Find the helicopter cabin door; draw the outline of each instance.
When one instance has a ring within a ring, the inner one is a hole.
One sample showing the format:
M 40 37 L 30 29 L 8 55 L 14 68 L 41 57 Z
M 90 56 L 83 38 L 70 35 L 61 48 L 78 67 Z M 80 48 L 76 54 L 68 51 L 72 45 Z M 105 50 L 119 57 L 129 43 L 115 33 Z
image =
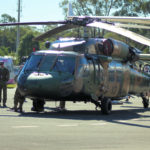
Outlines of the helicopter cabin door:
M 129 73 L 127 67 L 121 63 L 116 61 L 112 61 L 109 65 L 108 70 L 108 78 L 107 83 L 108 87 L 107 96 L 110 97 L 122 97 L 126 95 L 127 95 L 129 87 Z
M 92 60 L 88 60 L 89 70 L 89 80 L 90 86 L 89 86 L 91 94 L 98 97 L 101 95 L 99 86 L 100 84 L 100 79 L 101 69 L 99 61 L 96 59 L 90 59 Z
M 107 91 L 105 95 L 105 96 L 110 97 L 117 97 L 122 95 L 121 92 L 122 94 L 123 74 L 123 70 L 120 68 L 122 68 L 122 64 L 117 62 L 118 61 L 111 61 L 113 62 L 109 63 L 108 69 L 107 80 L 105 84 L 106 86 L 107 84 Z

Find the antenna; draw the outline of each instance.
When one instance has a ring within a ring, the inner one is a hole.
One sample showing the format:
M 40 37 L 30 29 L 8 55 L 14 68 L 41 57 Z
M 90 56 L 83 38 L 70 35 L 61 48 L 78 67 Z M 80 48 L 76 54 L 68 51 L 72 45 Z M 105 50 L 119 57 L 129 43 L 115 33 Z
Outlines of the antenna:
M 74 16 L 72 6 L 72 5 L 69 1 L 68 8 L 68 15 L 66 16 L 70 17 Z
M 16 44 L 16 52 L 18 55 L 18 49 L 20 41 L 20 29 L 18 24 L 17 27 L 17 31 Z M 18 0 L 18 11 L 17 9 L 18 15 L 18 20 L 16 21 L 20 22 L 20 16 L 21 8 L 20 10 L 21 6 L 20 8 L 21 4 L 21 0 Z

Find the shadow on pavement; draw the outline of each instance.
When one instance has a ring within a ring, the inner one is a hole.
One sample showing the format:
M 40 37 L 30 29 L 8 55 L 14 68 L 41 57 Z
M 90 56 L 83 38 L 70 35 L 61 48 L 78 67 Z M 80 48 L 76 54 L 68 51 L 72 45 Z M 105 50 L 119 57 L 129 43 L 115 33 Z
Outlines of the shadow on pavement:
M 127 106 L 128 107 L 131 109 L 121 110 L 113 110 L 111 114 L 109 115 L 103 115 L 99 109 L 99 111 L 91 110 L 73 110 L 59 111 L 55 111 L 55 108 L 48 108 L 52 110 L 48 112 L 37 113 L 35 112 L 29 112 L 20 114 L 19 116 L 23 117 L 27 117 L 48 118 L 67 119 L 76 120 L 89 120 L 104 121 L 119 124 L 131 126 L 135 126 L 145 128 L 150 128 L 150 124 L 149 126 L 145 125 L 141 125 L 134 123 L 129 123 L 130 120 L 134 119 L 138 119 L 138 121 L 143 121 L 143 119 L 148 119 L 150 122 L 150 115 L 144 115 L 144 112 L 149 111 L 150 111 L 150 108 L 144 109 L 142 108 L 144 107 L 133 107 Z
M 147 122 L 148 121 L 150 121 L 150 117 L 149 113 L 148 115 L 144 114 L 149 111 L 150 111 L 150 108 L 144 109 L 143 107 L 125 106 L 120 106 L 127 108 L 124 110 L 113 110 L 110 115 L 103 115 L 100 110 L 72 110 L 58 111 L 58 109 L 49 107 L 45 107 L 45 111 L 46 109 L 47 111 L 39 113 L 35 112 L 16 113 L 14 112 L 14 114 L 4 114 L 6 115 L 1 114 L 0 117 L 26 117 L 41 118 L 45 118 L 49 119 L 53 118 L 60 119 L 81 120 L 91 120 L 100 121 L 104 121 L 112 123 L 125 125 L 129 126 L 133 126 L 145 128 L 150 128 L 150 125 L 145 125 L 139 124 L 139 121 L 144 121 L 145 118 Z M 14 111 L 12 109 L 7 107 L 8 110 L 6 111 Z M 135 121 L 133 122 L 134 119 L 138 121 L 138 124 L 136 124 L 137 122 Z M 132 120 L 132 124 L 131 122 Z

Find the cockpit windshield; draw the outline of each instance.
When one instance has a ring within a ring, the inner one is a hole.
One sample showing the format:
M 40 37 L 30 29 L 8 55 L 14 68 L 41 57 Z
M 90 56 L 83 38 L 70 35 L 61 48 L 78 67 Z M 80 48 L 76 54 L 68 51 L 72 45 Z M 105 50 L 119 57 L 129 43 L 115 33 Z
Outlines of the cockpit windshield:
M 73 73 L 75 68 L 75 56 L 69 55 L 58 54 L 57 56 L 57 54 L 53 55 L 55 54 L 47 55 L 35 55 L 33 54 L 28 61 L 28 62 L 25 67 L 24 71 L 37 71 L 42 72 L 53 71 L 66 72 Z

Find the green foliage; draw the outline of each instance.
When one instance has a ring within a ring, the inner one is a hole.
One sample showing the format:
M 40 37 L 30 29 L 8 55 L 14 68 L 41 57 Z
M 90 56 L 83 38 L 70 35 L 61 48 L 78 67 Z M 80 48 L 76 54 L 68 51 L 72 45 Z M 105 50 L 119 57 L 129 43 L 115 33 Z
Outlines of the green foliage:
M 118 6 L 118 8 L 113 14 L 113 15 L 118 16 L 148 16 L 150 13 L 150 1 L 148 0 L 121 0 L 117 2 L 116 5 L 116 9 Z
M 111 10 L 111 9 L 116 8 L 114 7 L 116 2 L 118 1 L 116 0 L 105 0 L 107 1 L 101 0 L 75 0 L 77 1 L 72 1 L 72 4 L 75 16 L 76 15 L 109 15 Z M 60 2 L 60 7 L 62 8 L 65 15 L 66 16 L 67 16 L 68 6 L 68 2 L 70 1 L 66 0 L 62 0 L 64 1 Z
M 35 50 L 39 50 L 39 43 L 35 41 L 31 40 L 34 38 L 34 34 L 35 33 L 29 32 L 27 33 L 23 36 L 21 41 L 20 44 L 18 52 L 19 59 L 20 58 L 23 56 L 28 56 L 32 53 L 30 52 L 33 52 L 33 48 L 35 48 Z
M 15 18 L 10 16 L 11 15 L 6 14 L 2 14 L 1 17 L 0 22 L 4 23 L 9 22 L 16 22 L 16 19 Z
M 20 26 L 20 44 L 18 56 L 16 54 L 16 41 L 17 27 L 9 27 L 5 26 L 7 27 L 0 27 L 0 55 L 2 56 L 7 55 L 12 56 L 12 55 L 17 58 L 20 58 L 21 56 L 30 54 L 30 53 L 34 47 L 39 50 L 39 44 L 38 42 L 34 42 L 33 43 L 32 38 L 40 33 L 38 31 L 35 27 L 25 26 Z M 15 18 L 12 17 L 7 14 L 3 14 L 0 19 L 0 22 L 16 22 Z M 18 60 L 16 60 L 16 63 L 20 61 Z M 26 47 L 22 47 L 25 46 L 26 44 Z M 31 50 L 29 50 L 30 48 Z
M 0 31 L 0 45 L 6 47 L 8 47 L 8 51 L 10 52 L 15 51 L 15 46 L 16 48 L 15 44 L 16 32 L 14 29 L 15 28 L 5 28 L 1 30 Z
M 9 54 L 8 48 L 9 49 L 8 47 L 0 46 L 0 56 L 4 56 Z

